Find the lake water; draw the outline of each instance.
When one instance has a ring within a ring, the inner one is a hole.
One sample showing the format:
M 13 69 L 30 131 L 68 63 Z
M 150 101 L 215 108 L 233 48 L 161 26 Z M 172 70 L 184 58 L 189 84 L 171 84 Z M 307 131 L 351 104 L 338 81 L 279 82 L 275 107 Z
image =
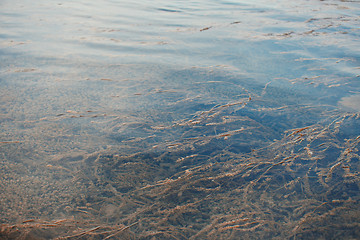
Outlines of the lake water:
M 295 1 L 275 0 L 231 0 L 157 1 L 101 0 L 90 1 L 44 0 L 1 0 L 0 8 L 0 239 L 360 239 L 360 82 L 360 2 L 356 0 Z

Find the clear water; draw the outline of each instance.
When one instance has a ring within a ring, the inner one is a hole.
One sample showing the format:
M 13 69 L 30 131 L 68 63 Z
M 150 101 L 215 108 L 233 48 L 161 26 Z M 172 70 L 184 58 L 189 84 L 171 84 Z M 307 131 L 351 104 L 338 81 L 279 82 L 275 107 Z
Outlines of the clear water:
M 0 161 L 0 200 L 1 238 L 25 238 L 143 239 L 312 239 L 354 239 L 359 237 L 360 208 L 359 204 L 360 68 L 359 20 L 360 6 L 359 1 L 286 1 L 282 0 L 230 1 L 201 0 L 193 1 L 130 1 L 126 0 L 66 1 L 49 1 L 5 0 L 0 2 Z

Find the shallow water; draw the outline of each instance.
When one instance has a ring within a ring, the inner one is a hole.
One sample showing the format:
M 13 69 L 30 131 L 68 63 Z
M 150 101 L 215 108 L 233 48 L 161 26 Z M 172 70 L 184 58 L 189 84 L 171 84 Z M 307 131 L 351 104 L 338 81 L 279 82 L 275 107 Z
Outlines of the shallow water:
M 99 1 L 5 1 L 0 2 L 0 90 L 1 104 L 0 115 L 1 227 L 0 238 L 55 238 L 59 237 L 93 239 L 189 239 L 354 239 L 360 237 L 359 153 L 360 131 L 359 123 L 360 69 L 359 21 L 360 5 L 358 1 L 203 1 Z

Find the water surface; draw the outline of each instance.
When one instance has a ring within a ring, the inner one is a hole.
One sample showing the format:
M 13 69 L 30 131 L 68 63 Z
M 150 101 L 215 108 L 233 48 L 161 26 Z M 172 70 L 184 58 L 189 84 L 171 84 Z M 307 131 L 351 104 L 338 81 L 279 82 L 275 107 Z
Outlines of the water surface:
M 359 152 L 360 130 L 359 123 L 360 69 L 359 22 L 360 4 L 356 1 L 221 1 L 204 0 L 190 1 L 119 1 L 113 0 L 81 1 L 5 1 L 0 2 L 0 125 L 0 211 L 1 227 L 0 238 L 18 238 L 22 233 L 25 237 L 104 239 L 288 239 L 354 239 L 359 237 Z

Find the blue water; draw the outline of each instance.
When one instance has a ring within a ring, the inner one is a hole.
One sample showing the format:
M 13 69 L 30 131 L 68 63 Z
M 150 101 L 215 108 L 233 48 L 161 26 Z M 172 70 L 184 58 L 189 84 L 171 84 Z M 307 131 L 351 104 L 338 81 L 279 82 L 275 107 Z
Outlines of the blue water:
M 49 1 L 5 0 L 0 2 L 0 128 L 1 192 L 0 215 L 1 223 L 12 224 L 30 220 L 40 228 L 46 228 L 43 223 L 55 223 L 60 229 L 52 232 L 54 238 L 69 235 L 76 221 L 83 230 L 98 226 L 132 226 L 112 237 L 133 238 L 223 239 L 290 238 L 306 239 L 338 236 L 342 238 L 359 237 L 355 230 L 359 222 L 359 140 L 360 68 L 359 21 L 360 5 L 358 1 L 285 1 L 281 0 L 261 1 L 136 1 L 102 0 L 90 1 Z M 104 238 L 110 236 L 96 228 L 95 237 Z M 341 209 L 351 209 L 347 219 Z M 191 209 L 180 210 L 175 206 L 187 206 Z M 340 218 L 344 220 L 344 225 L 337 225 Z M 24 223 L 20 228 L 30 227 Z

